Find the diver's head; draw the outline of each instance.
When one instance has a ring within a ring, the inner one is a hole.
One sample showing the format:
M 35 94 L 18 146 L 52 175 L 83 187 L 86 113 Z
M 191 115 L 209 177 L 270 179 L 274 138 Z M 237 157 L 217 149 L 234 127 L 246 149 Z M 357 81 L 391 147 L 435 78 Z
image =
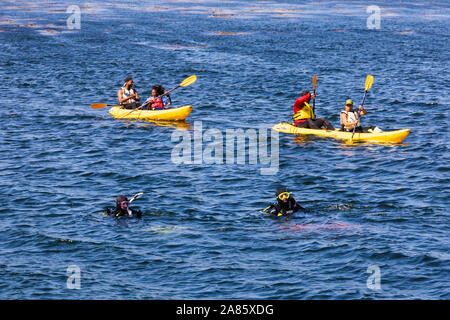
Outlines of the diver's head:
M 290 197 L 290 195 L 286 188 L 282 187 L 277 189 L 276 194 L 278 202 L 282 202 L 287 203 Z
M 116 199 L 116 208 L 119 208 L 123 210 L 127 210 L 129 203 L 129 202 L 126 196 L 122 195 L 118 195 Z

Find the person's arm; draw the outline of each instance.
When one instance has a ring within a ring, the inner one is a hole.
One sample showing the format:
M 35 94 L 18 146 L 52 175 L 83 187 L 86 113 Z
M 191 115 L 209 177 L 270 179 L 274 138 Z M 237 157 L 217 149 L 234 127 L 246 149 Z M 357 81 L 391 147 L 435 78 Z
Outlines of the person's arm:
M 359 120 L 357 120 L 354 122 L 348 122 L 348 115 L 344 113 L 341 113 L 341 121 L 344 125 L 345 127 L 349 127 L 357 124 Z
M 296 113 L 303 108 L 304 102 L 307 101 L 307 96 L 301 96 L 303 97 L 299 97 L 294 103 L 293 110 L 294 108 L 294 113 Z
M 270 205 L 266 207 L 266 208 L 260 211 L 262 213 L 271 214 L 271 210 L 272 210 L 274 206 L 275 205 L 271 204 Z
M 125 99 L 121 98 L 123 97 L 123 89 L 119 89 L 117 94 L 118 96 L 119 104 L 122 104 L 127 100 L 129 99 Z
M 294 208 L 295 206 L 295 211 L 301 210 L 305 211 L 305 208 L 304 208 L 300 205 L 298 203 L 294 198 L 295 203 Z
M 360 112 L 359 110 L 361 116 L 364 115 L 368 114 L 367 113 L 367 112 L 363 107 L 361 104 L 359 107 Z
M 135 95 L 134 99 L 137 101 L 140 101 L 140 98 L 137 91 L 135 89 L 134 92 L 135 90 Z
M 118 94 L 119 103 L 121 104 L 125 104 L 129 99 L 136 99 L 136 94 L 133 94 L 128 97 L 124 98 L 123 97 L 123 89 L 119 89 Z
M 141 107 L 147 106 L 153 102 L 154 101 L 154 97 L 151 97 L 147 99 L 147 101 L 146 99 L 144 103 L 142 103 Z
M 304 105 L 305 101 L 306 102 L 310 103 L 309 102 L 311 98 L 315 98 L 317 96 L 313 94 L 308 94 L 301 97 L 300 97 L 295 101 L 294 106 L 294 113 L 295 113 L 302 109 Z
M 341 120 L 341 123 L 346 127 L 353 125 L 351 123 L 347 121 L 348 117 L 348 115 L 342 112 L 340 116 Z
M 277 203 L 273 203 L 272 205 L 271 203 L 270 209 L 268 211 L 269 214 L 272 214 L 277 215 L 280 211 L 280 209 Z
M 133 210 L 132 208 L 133 214 L 135 214 L 136 218 L 141 219 L 142 217 L 142 211 L 140 210 Z

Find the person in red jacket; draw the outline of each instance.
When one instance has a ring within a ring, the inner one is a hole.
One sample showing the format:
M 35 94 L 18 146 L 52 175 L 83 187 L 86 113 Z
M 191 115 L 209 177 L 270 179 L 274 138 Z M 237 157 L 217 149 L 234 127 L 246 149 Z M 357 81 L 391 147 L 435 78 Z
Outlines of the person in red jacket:
M 295 126 L 303 128 L 318 129 L 324 127 L 328 130 L 334 130 L 333 125 L 324 117 L 316 119 L 313 108 L 309 103 L 311 98 L 315 99 L 315 94 L 312 94 L 308 91 L 303 91 L 302 95 L 295 102 L 293 107 L 294 109 L 294 113 L 293 118 L 295 122 Z
M 165 105 L 164 101 L 163 100 L 163 96 L 166 95 L 168 96 L 168 92 L 165 92 L 165 88 L 160 85 L 154 85 L 152 88 L 152 95 L 145 103 L 146 109 L 149 110 L 159 110 L 164 109 Z

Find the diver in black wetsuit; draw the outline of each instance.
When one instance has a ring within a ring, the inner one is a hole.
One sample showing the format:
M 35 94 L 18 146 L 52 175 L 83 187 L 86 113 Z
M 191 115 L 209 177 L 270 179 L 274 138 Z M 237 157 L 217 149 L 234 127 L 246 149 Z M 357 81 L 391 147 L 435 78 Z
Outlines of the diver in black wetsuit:
M 106 213 L 113 216 L 117 218 L 124 217 L 135 217 L 139 219 L 142 217 L 142 212 L 139 210 L 135 210 L 128 207 L 129 203 L 127 197 L 123 195 L 118 195 L 115 201 L 116 205 L 116 209 L 107 208 L 107 209 Z
M 277 202 L 272 204 L 262 211 L 265 213 L 270 214 L 277 216 L 289 216 L 296 212 L 300 210 L 306 210 L 300 206 L 287 190 L 286 188 L 279 188 L 276 192 Z

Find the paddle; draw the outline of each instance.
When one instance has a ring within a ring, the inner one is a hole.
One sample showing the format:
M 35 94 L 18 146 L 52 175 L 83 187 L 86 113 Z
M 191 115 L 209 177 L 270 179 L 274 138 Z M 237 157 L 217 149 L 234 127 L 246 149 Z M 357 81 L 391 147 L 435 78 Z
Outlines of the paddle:
M 163 96 L 168 94 L 176 89 L 180 87 L 184 87 L 188 86 L 196 81 L 197 79 L 196 75 L 193 75 L 183 80 L 179 85 L 168 91 L 162 95 L 155 97 L 155 99 Z M 150 97 L 146 102 L 139 107 L 132 110 L 128 113 L 123 116 L 118 118 L 119 119 L 123 118 L 127 116 L 133 112 L 138 110 L 142 108 L 147 105 L 150 101 L 149 102 Z
M 114 106 L 112 105 L 105 104 L 103 103 L 93 103 L 95 104 L 91 104 L 91 108 L 95 109 L 99 109 L 103 108 L 107 106 Z
M 371 87 L 373 83 L 373 77 L 372 75 L 368 75 L 366 79 L 365 86 L 365 90 L 363 98 L 361 105 L 362 107 L 365 101 L 366 95 L 368 91 Z M 353 142 L 353 137 L 355 133 L 356 128 L 356 124 L 355 124 L 352 135 L 348 142 L 350 144 L 354 143 Z
M 315 93 L 317 92 L 315 92 L 317 81 L 317 77 L 315 74 L 313 77 L 313 92 L 315 97 Z M 315 98 L 314 96 L 313 103 L 313 112 L 315 116 Z

